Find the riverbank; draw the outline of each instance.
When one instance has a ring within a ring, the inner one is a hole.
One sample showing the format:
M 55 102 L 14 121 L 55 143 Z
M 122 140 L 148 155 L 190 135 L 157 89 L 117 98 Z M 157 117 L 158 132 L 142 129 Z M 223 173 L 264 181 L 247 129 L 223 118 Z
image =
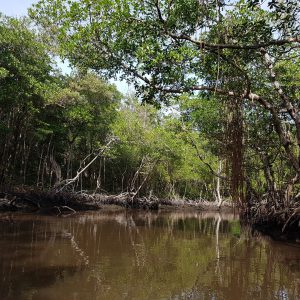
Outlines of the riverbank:
M 215 202 L 188 200 L 180 200 L 160 199 L 156 197 L 137 197 L 133 194 L 127 193 L 116 195 L 77 193 L 71 192 L 59 192 L 34 190 L 18 191 L 0 192 L 0 212 L 28 212 L 37 214 L 58 215 L 67 215 L 85 211 L 112 211 L 129 209 L 152 210 L 177 211 L 213 211 L 231 212 L 235 209 L 229 202 L 224 202 L 220 208 Z M 287 209 L 283 207 L 275 209 L 271 204 L 261 202 L 252 205 L 240 213 L 242 223 L 250 225 L 252 228 L 270 236 L 275 240 L 291 240 L 296 241 L 300 240 L 300 234 L 299 227 L 300 221 L 299 208 L 294 206 Z
M 99 210 L 114 207 L 127 209 L 128 208 L 148 210 L 155 210 L 162 209 L 166 210 L 170 209 L 174 210 L 179 209 L 189 210 L 232 211 L 232 206 L 225 201 L 220 208 L 215 202 L 186 200 L 178 200 L 160 199 L 156 197 L 137 197 L 133 194 L 127 193 L 123 193 L 118 195 L 92 194 L 68 192 L 60 192 L 29 190 L 27 191 L 18 191 L 0 192 L 0 211 L 19 211 L 37 213 L 55 214 L 57 215 L 75 213 L 79 211 Z

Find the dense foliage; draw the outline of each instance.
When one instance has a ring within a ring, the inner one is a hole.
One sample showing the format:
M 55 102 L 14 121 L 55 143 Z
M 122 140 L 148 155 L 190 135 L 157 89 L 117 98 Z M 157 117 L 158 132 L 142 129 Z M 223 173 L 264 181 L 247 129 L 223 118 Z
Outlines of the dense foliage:
M 0 182 L 9 180 L 16 176 L 25 178 L 27 171 L 29 156 L 38 139 L 39 132 L 43 130 L 43 122 L 40 109 L 45 105 L 45 99 L 54 85 L 54 79 L 51 75 L 52 69 L 49 56 L 46 51 L 45 46 L 39 42 L 34 33 L 28 30 L 28 24 L 26 20 L 18 20 L 2 17 L 0 18 L 0 81 L 1 85 L 0 98 L 0 130 L 1 142 L 0 155 L 1 159 L 0 174 Z
M 65 184 L 72 183 L 68 188 L 112 193 L 129 192 L 139 192 L 142 196 L 151 194 L 163 197 L 185 197 L 189 198 L 210 197 L 214 195 L 214 180 L 210 170 L 197 158 L 197 151 L 208 157 L 208 162 L 215 166 L 217 158 L 210 151 L 207 138 L 198 139 L 198 134 L 191 129 L 187 123 L 183 124 L 180 117 L 162 113 L 155 108 L 148 105 L 140 105 L 135 97 L 123 97 L 113 85 L 107 83 L 93 72 L 78 72 L 69 76 L 62 76 L 55 68 L 48 49 L 41 41 L 42 37 L 31 30 L 28 20 L 19 20 L 1 16 L 1 100 L 0 104 L 1 122 L 1 185 L 34 185 L 46 189 L 54 187 L 63 190 Z M 196 141 L 197 150 L 191 141 Z M 208 152 L 204 153 L 206 147 Z
M 298 194 L 298 184 L 300 177 L 300 161 L 299 156 L 300 132 L 298 68 L 299 62 L 299 3 L 295 1 L 271 1 L 267 3 L 260 1 L 203 1 L 159 0 L 143 1 L 136 0 L 118 1 L 85 1 L 41 0 L 30 13 L 42 28 L 53 33 L 52 43 L 58 44 L 60 53 L 74 64 L 86 69 L 90 68 L 109 77 L 121 73 L 122 77 L 135 85 L 136 90 L 144 100 L 159 105 L 166 103 L 179 96 L 186 99 L 185 103 L 191 103 L 191 107 L 183 107 L 184 116 L 200 132 L 200 136 L 206 135 L 219 159 L 223 163 L 228 179 L 222 181 L 226 191 L 228 184 L 235 199 L 258 198 L 265 193 L 272 198 L 282 198 L 287 203 Z M 205 103 L 211 103 L 209 111 Z
M 145 195 L 154 194 L 165 197 L 212 198 L 232 197 L 236 200 L 249 202 L 264 198 L 287 205 L 298 201 L 300 172 L 299 57 L 299 5 L 297 1 L 225 1 L 137 0 L 115 1 L 106 0 L 94 1 L 40 0 L 29 13 L 38 26 L 41 36 L 36 36 L 23 21 L 2 18 L 1 29 L 2 56 L 1 61 L 1 133 L 5 146 L 1 153 L 1 181 L 42 185 L 46 187 L 67 185 L 73 188 L 112 192 L 131 191 Z M 68 78 L 54 73 L 45 47 L 67 59 L 79 71 Z M 138 100 L 120 95 L 113 86 L 103 80 L 117 76 L 134 85 L 138 98 L 155 106 L 140 105 Z M 156 109 L 170 104 L 177 112 L 162 113 Z M 19 35 L 25 38 L 26 43 L 20 42 Z

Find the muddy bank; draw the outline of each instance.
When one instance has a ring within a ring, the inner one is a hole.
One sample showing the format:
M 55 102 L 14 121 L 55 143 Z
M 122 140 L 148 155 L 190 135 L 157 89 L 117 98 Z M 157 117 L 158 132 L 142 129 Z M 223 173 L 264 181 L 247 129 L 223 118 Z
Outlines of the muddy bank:
M 117 207 L 126 209 L 127 208 L 150 210 L 159 210 L 157 209 L 172 210 L 182 209 L 187 210 L 206 210 L 217 211 L 221 210 L 232 211 L 232 206 L 225 202 L 220 209 L 214 202 L 202 201 L 176 200 L 161 199 L 154 197 L 135 197 L 129 193 L 124 193 L 117 195 L 91 194 L 63 192 L 39 191 L 34 191 L 18 191 L 0 192 L 0 211 L 17 211 L 39 213 L 55 214 L 57 215 L 74 213 L 78 211 L 83 211 L 105 209 Z

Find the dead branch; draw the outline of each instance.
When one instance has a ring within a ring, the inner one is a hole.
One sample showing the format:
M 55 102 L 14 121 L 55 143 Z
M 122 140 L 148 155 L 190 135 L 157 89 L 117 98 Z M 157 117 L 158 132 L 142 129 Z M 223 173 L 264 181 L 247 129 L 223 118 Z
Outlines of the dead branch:
M 75 182 L 79 179 L 80 175 L 90 167 L 97 159 L 99 157 L 106 151 L 113 142 L 115 142 L 115 139 L 110 139 L 108 143 L 101 149 L 99 149 L 99 151 L 95 156 L 93 159 L 91 159 L 89 163 L 84 167 L 79 169 L 77 172 L 76 176 L 71 179 L 67 179 L 63 181 L 58 184 L 59 186 L 63 186 L 57 191 L 59 192 L 63 191 L 66 187 Z M 57 188 L 57 187 L 58 186 L 54 187 Z M 88 155 L 87 157 L 89 157 Z

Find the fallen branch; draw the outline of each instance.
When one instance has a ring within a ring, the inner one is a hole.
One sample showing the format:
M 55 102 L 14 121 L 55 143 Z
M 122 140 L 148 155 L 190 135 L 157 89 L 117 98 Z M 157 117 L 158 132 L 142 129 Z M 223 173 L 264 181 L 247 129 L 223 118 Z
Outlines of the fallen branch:
M 63 191 L 66 187 L 75 182 L 79 179 L 79 176 L 91 166 L 97 159 L 99 157 L 106 151 L 113 142 L 115 142 L 115 139 L 111 139 L 103 148 L 99 150 L 99 151 L 96 155 L 85 167 L 80 170 L 78 170 L 76 176 L 71 179 L 67 179 L 61 182 L 57 185 L 55 187 L 56 190 L 58 186 L 63 186 L 56 192 L 60 192 Z

